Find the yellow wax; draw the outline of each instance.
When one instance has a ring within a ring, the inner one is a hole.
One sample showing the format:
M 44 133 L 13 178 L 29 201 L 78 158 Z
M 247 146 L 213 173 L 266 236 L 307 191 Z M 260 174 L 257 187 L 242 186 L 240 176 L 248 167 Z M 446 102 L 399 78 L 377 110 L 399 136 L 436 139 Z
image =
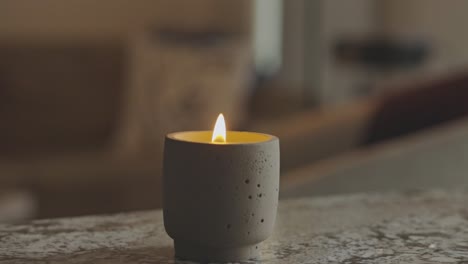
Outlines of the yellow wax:
M 234 131 L 227 131 L 226 142 L 212 142 L 212 137 L 213 131 L 188 131 L 184 132 L 177 132 L 169 134 L 168 137 L 176 140 L 190 142 L 199 143 L 216 144 L 220 145 L 227 144 L 242 144 L 257 143 L 271 140 L 275 137 L 265 134 L 252 132 Z

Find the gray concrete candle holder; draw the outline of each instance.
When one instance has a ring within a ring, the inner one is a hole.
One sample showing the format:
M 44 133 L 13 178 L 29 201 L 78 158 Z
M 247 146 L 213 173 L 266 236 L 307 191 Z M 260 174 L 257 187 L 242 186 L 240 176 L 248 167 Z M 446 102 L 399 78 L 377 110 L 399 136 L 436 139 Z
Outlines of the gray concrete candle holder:
M 254 259 L 259 257 L 258 244 L 264 240 L 272 233 L 276 217 L 279 187 L 279 139 L 273 136 L 258 133 L 227 131 L 228 143 L 210 143 L 211 131 L 194 131 L 169 134 L 166 138 L 164 150 L 163 203 L 164 224 L 167 232 L 174 240 L 176 258 L 188 260 L 226 262 Z

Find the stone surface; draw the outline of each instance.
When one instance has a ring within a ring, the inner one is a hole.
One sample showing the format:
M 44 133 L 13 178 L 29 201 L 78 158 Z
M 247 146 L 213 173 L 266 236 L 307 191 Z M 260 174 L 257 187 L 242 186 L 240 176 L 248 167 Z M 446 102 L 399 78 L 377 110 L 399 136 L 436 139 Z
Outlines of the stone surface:
M 468 191 L 413 191 L 412 192 L 381 194 L 363 194 L 292 200 L 287 200 L 280 203 L 278 219 L 274 235 L 261 245 L 261 263 L 419 263 L 468 263 Z M 0 263 L 139 263 L 189 263 L 175 260 L 172 242 L 165 232 L 160 211 L 154 211 L 108 216 L 97 216 L 63 219 L 41 220 L 26 224 L 0 226 Z

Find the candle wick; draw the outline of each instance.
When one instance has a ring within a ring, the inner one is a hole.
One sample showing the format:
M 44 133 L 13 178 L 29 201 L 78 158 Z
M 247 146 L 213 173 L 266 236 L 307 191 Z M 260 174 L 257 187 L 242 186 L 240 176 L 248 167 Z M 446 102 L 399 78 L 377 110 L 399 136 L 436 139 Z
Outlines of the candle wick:
M 219 135 L 218 136 L 217 135 L 213 141 L 214 142 L 220 143 L 224 143 L 225 141 L 223 137 L 224 136 Z

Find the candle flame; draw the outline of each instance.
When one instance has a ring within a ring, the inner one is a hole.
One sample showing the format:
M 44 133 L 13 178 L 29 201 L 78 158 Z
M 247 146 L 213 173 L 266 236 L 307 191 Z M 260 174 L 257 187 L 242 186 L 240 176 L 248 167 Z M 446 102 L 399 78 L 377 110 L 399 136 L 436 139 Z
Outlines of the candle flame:
M 218 117 L 215 125 L 213 130 L 212 141 L 212 142 L 225 143 L 226 141 L 226 127 L 224 117 L 222 113 L 218 115 Z

